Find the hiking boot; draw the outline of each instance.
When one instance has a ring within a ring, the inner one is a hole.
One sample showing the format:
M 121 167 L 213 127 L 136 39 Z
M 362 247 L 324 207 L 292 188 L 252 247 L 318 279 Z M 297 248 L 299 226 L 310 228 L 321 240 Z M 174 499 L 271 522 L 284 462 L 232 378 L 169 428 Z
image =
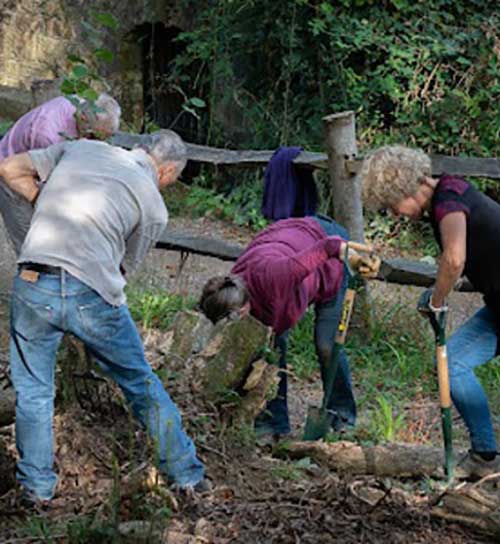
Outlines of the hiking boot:
M 470 449 L 469 451 L 458 463 L 456 467 L 456 477 L 461 479 L 478 480 L 483 478 L 492 474 L 500 473 L 500 456 L 497 454 L 495 458 L 491 460 L 486 460 L 477 453 Z

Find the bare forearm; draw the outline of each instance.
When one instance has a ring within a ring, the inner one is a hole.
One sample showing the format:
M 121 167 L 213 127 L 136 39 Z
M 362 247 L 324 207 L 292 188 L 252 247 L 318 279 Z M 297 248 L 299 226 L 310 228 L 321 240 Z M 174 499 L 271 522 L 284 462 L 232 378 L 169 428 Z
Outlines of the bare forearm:
M 451 213 L 445 216 L 440 223 L 440 229 L 442 242 L 443 252 L 440 258 L 436 282 L 431 300 L 431 304 L 435 307 L 441 307 L 444 303 L 447 296 L 453 288 L 456 282 L 461 276 L 464 269 L 466 258 L 466 235 L 467 229 L 465 213 L 460 211 Z
M 464 266 L 463 262 L 454 261 L 450 256 L 443 254 L 439 264 L 436 282 L 433 292 L 431 302 L 434 307 L 441 307 L 445 302 L 446 298 L 452 290 L 455 284 L 462 274 Z
M 33 166 L 31 159 L 28 153 L 23 153 L 6 158 L 0 162 L 0 176 L 11 189 L 31 202 L 35 199 L 39 191 L 37 183 L 37 173 Z

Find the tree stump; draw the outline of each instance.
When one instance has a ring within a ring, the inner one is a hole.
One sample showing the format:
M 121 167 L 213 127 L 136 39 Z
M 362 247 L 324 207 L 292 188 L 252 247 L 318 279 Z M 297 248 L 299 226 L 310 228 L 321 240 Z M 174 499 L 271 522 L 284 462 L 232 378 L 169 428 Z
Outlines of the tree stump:
M 193 390 L 209 403 L 219 406 L 222 414 L 234 424 L 252 423 L 256 416 L 264 407 L 267 401 L 275 395 L 278 378 L 278 368 L 262 359 L 261 354 L 270 349 L 272 330 L 250 316 L 239 319 L 224 319 L 214 326 L 202 315 L 192 311 L 185 311 L 177 315 L 162 347 L 167 366 L 182 372 L 189 372 Z

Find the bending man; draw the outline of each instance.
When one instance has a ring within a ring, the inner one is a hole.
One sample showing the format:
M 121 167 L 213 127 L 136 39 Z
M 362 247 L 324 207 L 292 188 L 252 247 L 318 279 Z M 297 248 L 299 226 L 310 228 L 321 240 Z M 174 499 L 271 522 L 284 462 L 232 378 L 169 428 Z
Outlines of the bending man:
M 168 215 L 159 190 L 174 182 L 186 164 L 186 146 L 173 131 L 161 131 L 144 139 L 144 149 L 128 151 L 97 141 L 83 140 L 58 144 L 48 148 L 14 156 L 0 163 L 0 174 L 12 189 L 31 201 L 37 198 L 33 219 L 18 261 L 19 269 L 14 282 L 11 312 L 11 374 L 17 397 L 16 410 L 16 438 L 19 454 L 17 476 L 27 499 L 35 502 L 52 498 L 56 483 L 53 462 L 52 426 L 54 397 L 54 370 L 56 351 L 64 333 L 68 331 L 84 342 L 105 374 L 114 379 L 122 389 L 135 415 L 147 429 L 157 445 L 160 468 L 171 481 L 182 487 L 203 487 L 203 466 L 197 458 L 194 445 L 183 430 L 179 412 L 145 359 L 142 343 L 125 301 L 123 268 L 127 274 L 134 272 L 166 226 Z M 45 182 L 39 196 L 37 181 Z
M 469 432 L 472 449 L 460 463 L 466 472 L 478 478 L 500 470 L 496 439 L 486 395 L 473 369 L 491 359 L 499 352 L 498 335 L 500 328 L 500 276 L 496 267 L 496 260 L 500 254 L 500 205 L 474 188 L 461 178 L 444 174 L 438 178 L 431 177 L 431 160 L 423 151 L 398 146 L 387 146 L 376 151 L 366 159 L 362 172 L 364 201 L 371 208 L 389 208 L 397 215 L 403 215 L 419 221 L 425 214 L 429 215 L 436 239 L 442 251 L 435 286 L 424 293 L 419 306 L 425 306 L 428 312 L 439 313 L 445 309 L 447 296 L 461 276 L 465 275 L 477 290 L 484 295 L 485 305 L 455 332 L 447 342 L 451 395 L 456 408 L 464 420 Z
M 213 278 L 205 285 L 200 303 L 201 309 L 214 322 L 241 308 L 250 310 L 251 314 L 266 325 L 271 326 L 276 334 L 276 345 L 281 351 L 280 367 L 286 371 L 286 352 L 288 331 L 301 319 L 310 304 L 315 304 L 315 341 L 322 377 L 324 382 L 324 370 L 330 359 L 347 282 L 347 269 L 340 258 L 344 253 L 345 243 L 338 235 L 347 233 L 333 221 L 314 216 L 305 218 L 288 219 L 276 222 L 257 235 L 237 261 L 230 276 Z M 354 425 L 356 413 L 347 358 L 343 349 L 340 353 L 339 369 L 334 382 L 332 399 L 328 408 L 335 413 L 333 424 L 335 430 Z M 282 372 L 277 397 L 268 404 L 265 414 L 256 421 L 257 431 L 281 435 L 290 432 L 287 398 L 287 381 L 286 372 Z M 352 264 L 357 266 L 366 262 L 352 252 Z

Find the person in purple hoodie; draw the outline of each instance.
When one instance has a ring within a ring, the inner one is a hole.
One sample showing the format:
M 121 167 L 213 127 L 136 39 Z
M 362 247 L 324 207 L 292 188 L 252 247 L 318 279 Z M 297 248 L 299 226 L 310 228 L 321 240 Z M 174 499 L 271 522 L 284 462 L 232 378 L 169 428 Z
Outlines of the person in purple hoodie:
M 121 109 L 117 102 L 111 96 L 102 93 L 95 102 L 98 112 L 90 101 L 79 99 L 80 103 L 78 108 L 67 98 L 62 96 L 51 99 L 23 115 L 7 132 L 0 141 L 0 161 L 10 156 L 38 149 L 42 149 L 69 139 L 87 138 L 92 139 L 105 139 L 114 134 L 119 128 Z M 17 255 L 18 256 L 30 225 L 33 212 L 33 205 L 15 193 L 4 183 L 0 181 L 0 212 Z
M 290 218 L 273 223 L 257 235 L 238 259 L 229 276 L 220 276 L 210 279 L 204 287 L 199 307 L 212 321 L 216 322 L 234 312 L 244 313 L 248 310 L 256 318 L 273 329 L 276 335 L 276 345 L 281 353 L 280 367 L 286 370 L 286 347 L 288 331 L 303 317 L 309 305 L 315 304 L 315 343 L 323 379 L 323 371 L 330 358 L 348 278 L 341 256 L 345 254 L 347 232 L 333 221 L 316 216 L 303 218 Z M 343 349 L 340 354 L 340 364 L 335 380 L 331 404 L 327 407 L 336 414 L 332 425 L 336 431 L 355 424 L 356 411 L 347 358 Z M 256 420 L 256 429 L 261 434 L 283 435 L 290 432 L 287 402 L 287 383 L 286 372 L 282 372 L 277 397 L 269 402 L 264 413 Z M 369 275 L 371 262 L 349 250 L 349 265 Z
M 476 479 L 500 471 L 500 460 L 487 397 L 473 370 L 499 354 L 500 310 L 500 277 L 497 266 L 500 262 L 500 205 L 459 177 L 445 174 L 437 178 L 431 177 L 431 160 L 423 151 L 400 146 L 385 146 L 375 151 L 365 159 L 362 171 L 363 195 L 365 205 L 374 209 L 389 208 L 396 214 L 419 220 L 428 215 L 441 251 L 435 287 L 423 292 L 418 308 L 437 318 L 441 312 L 447 312 L 446 299 L 456 283 L 464 275 L 483 296 L 485 305 L 457 330 L 447 341 L 451 396 L 455 406 L 466 424 L 470 436 L 471 450 L 457 465 Z

